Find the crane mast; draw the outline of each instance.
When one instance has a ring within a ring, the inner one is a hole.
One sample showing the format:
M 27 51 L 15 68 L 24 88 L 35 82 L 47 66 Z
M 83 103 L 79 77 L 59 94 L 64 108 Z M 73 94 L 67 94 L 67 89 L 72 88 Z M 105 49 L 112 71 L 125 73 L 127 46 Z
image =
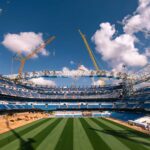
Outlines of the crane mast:
M 23 70 L 25 63 L 25 59 L 21 59 L 23 60 L 20 60 L 20 67 L 18 73 L 18 79 L 20 79 L 22 75 Z

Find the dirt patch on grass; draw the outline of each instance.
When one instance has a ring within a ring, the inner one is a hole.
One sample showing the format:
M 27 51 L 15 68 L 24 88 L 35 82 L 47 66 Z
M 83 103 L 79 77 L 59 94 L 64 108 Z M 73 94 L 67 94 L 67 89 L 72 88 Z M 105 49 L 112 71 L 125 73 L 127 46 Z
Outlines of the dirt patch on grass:
M 48 114 L 44 113 L 36 112 L 32 113 L 30 112 L 26 112 L 24 113 L 18 113 L 5 115 L 1 115 L 0 118 L 0 134 L 1 134 L 10 130 L 11 129 L 9 128 L 14 129 L 27 124 L 43 118 L 48 118 Z

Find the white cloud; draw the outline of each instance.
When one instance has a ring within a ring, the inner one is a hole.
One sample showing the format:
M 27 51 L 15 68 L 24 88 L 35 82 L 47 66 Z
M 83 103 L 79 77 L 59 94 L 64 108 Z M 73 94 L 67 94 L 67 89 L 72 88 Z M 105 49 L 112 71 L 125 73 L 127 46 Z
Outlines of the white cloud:
M 77 70 L 88 71 L 90 70 L 83 65 L 80 65 L 78 68 L 79 69 Z
M 62 71 L 66 76 L 71 76 L 72 78 L 76 78 L 76 76 L 78 76 L 80 74 L 78 70 L 70 70 L 69 68 L 65 67 L 64 68 L 63 66 Z
M 90 70 L 83 65 L 81 65 L 76 69 L 78 70 L 73 70 L 75 69 L 71 70 L 69 68 L 65 67 L 62 68 L 63 73 L 74 78 L 75 77 L 76 77 L 83 73 L 83 71 L 87 72 Z
M 76 69 L 78 70 L 70 70 L 69 68 L 65 67 L 62 68 L 62 71 L 65 72 L 78 71 L 88 71 L 90 70 L 83 65 L 81 65 Z
M 100 79 L 96 80 L 95 81 L 93 77 L 92 79 L 92 85 L 97 86 L 104 86 L 105 85 L 105 81 Z
M 116 37 L 115 36 L 116 31 L 115 26 L 110 24 L 111 23 L 105 22 L 107 23 L 101 23 L 100 25 L 100 29 L 97 30 L 92 38 L 92 39 L 96 46 L 96 50 L 102 55 L 103 60 L 109 61 L 109 63 L 111 63 L 113 67 L 117 67 L 118 65 L 125 64 L 128 66 L 133 66 L 131 67 L 138 66 L 142 66 L 146 65 L 148 61 L 146 56 L 144 54 L 140 54 L 138 48 L 135 47 L 135 44 L 137 41 L 136 37 L 133 35 L 127 34 L 125 33 L 120 35 Z
M 131 34 L 141 31 L 145 33 L 146 35 L 150 33 L 150 21 L 149 23 L 150 17 L 150 0 L 139 0 L 139 5 L 135 12 L 134 11 L 133 15 L 125 17 L 123 20 L 124 26 L 124 31 L 129 34 Z
M 62 70 L 64 72 L 69 72 L 71 70 L 67 67 L 63 67 Z
M 146 48 L 145 55 L 149 57 L 150 57 L 150 48 Z
M 70 63 L 72 65 L 74 65 L 75 64 L 73 60 L 71 60 Z
M 34 83 L 34 84 L 46 86 L 55 87 L 56 85 L 56 83 L 55 82 L 51 80 L 47 80 L 41 77 L 39 78 L 35 78 L 28 80 L 30 81 Z
M 77 78 L 80 74 L 84 72 L 88 72 L 90 70 L 83 65 L 80 65 L 77 70 L 70 70 L 69 68 L 65 67 L 64 66 L 62 70 L 63 72 L 64 73 L 69 76 L 71 76 L 73 78 L 77 79 Z M 92 79 L 92 85 L 97 86 L 104 86 L 105 85 L 105 81 L 100 79 L 96 80 L 95 81 L 93 77 Z
M 100 28 L 96 31 L 92 38 L 92 39 L 96 46 L 96 50 L 101 54 L 103 60 L 108 62 L 112 67 L 116 72 L 116 70 L 120 71 L 123 69 L 122 66 L 125 65 L 128 67 L 142 67 L 146 65 L 150 56 L 150 51 L 148 47 L 143 48 L 143 53 L 137 48 L 136 44 L 141 42 L 138 38 L 136 33 L 140 32 L 144 33 L 145 37 L 145 38 L 149 38 L 150 34 L 150 0 L 139 0 L 139 3 L 137 8 L 133 15 L 129 15 L 125 17 L 124 18 L 122 22 L 123 22 L 123 31 L 125 32 L 119 35 L 115 28 L 115 26 L 110 24 L 109 22 L 103 23 L 100 24 Z
M 112 69 L 113 72 L 125 72 L 126 71 L 124 67 L 123 68 L 124 64 L 122 63 L 121 63 L 117 65 L 116 64 L 115 68 Z
M 16 52 L 18 53 L 19 52 L 26 55 L 30 53 L 42 43 L 44 42 L 43 40 L 42 33 L 37 33 L 37 34 L 33 32 L 22 32 L 18 34 L 13 34 L 9 33 L 4 36 L 4 40 L 2 42 L 3 45 L 10 50 L 16 53 Z M 48 51 L 47 53 L 46 49 L 42 49 L 41 51 L 40 49 L 40 53 L 43 55 L 48 55 Z

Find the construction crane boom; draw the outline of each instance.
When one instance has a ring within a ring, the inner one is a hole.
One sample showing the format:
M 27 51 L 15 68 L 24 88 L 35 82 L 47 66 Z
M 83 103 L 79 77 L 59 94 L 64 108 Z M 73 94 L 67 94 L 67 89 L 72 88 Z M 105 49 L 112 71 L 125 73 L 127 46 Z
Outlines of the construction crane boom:
M 91 59 L 92 59 L 92 62 L 94 66 L 97 71 L 100 70 L 100 69 L 96 61 L 92 51 L 88 43 L 84 34 L 79 30 L 79 32 L 82 38 L 87 49 Z
M 90 47 L 84 34 L 79 30 L 79 32 L 85 45 L 87 49 L 93 64 L 96 70 L 99 71 L 100 69 L 100 68 L 97 63 L 93 53 Z M 105 82 L 101 79 L 98 80 L 99 83 L 98 84 L 103 86 L 104 84 L 105 86 Z M 92 79 L 92 82 L 94 82 L 94 79 Z
M 25 57 L 23 57 L 19 51 L 17 59 L 16 57 L 15 59 L 19 61 L 20 61 L 20 65 L 18 73 L 18 78 L 16 79 L 21 79 L 22 74 L 23 70 L 26 60 L 30 59 L 31 58 L 41 50 L 44 48 L 45 48 L 46 45 L 52 42 L 55 38 L 55 36 L 50 37 L 48 40 L 47 40 L 40 44 L 38 47 Z
M 48 44 L 52 42 L 55 38 L 55 36 L 50 37 L 48 40 L 47 40 L 41 44 L 40 45 L 40 46 L 35 49 L 35 50 L 30 53 L 32 54 L 27 55 L 26 59 L 25 57 L 26 60 L 31 58 L 32 57 L 42 49 Z

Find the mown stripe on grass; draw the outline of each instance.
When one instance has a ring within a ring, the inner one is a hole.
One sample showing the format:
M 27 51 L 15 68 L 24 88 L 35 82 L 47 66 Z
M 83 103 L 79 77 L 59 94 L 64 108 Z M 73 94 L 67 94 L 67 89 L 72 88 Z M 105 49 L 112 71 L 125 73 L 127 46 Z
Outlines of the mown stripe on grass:
M 97 133 L 104 141 L 112 150 L 120 150 L 121 147 L 123 150 L 130 150 L 130 148 L 129 148 L 124 144 L 117 138 L 114 136 L 110 134 L 106 134 L 108 133 L 105 131 L 109 130 L 105 125 L 94 118 L 90 118 L 90 122 L 89 124 L 93 127 L 91 128 L 97 132 Z
M 60 118 L 58 119 L 57 119 L 49 125 L 39 132 L 36 136 L 32 137 L 32 139 L 33 143 L 28 146 L 31 148 L 36 149 L 40 144 L 40 142 L 41 144 L 44 139 L 45 141 L 45 139 L 52 131 L 60 122 L 62 119 Z M 19 149 L 25 148 L 28 148 L 26 144 L 28 143 L 24 143 L 24 145 L 21 145 L 23 146 Z
M 73 119 L 71 118 L 70 117 L 67 121 L 66 125 L 63 131 L 57 144 L 55 148 L 55 150 L 73 150 Z
M 27 149 L 31 149 L 31 150 L 33 149 L 31 144 L 34 142 L 33 137 L 35 136 L 41 131 L 45 128 L 53 123 L 56 119 L 49 119 L 49 121 L 45 123 L 34 129 L 26 134 L 22 136 L 20 136 L 16 135 L 16 140 L 14 141 L 2 148 L 2 150 L 10 150 L 8 149 L 17 150 L 15 149 L 20 148 L 22 147 L 22 150 L 25 149 L 25 150 Z M 25 145 L 26 143 L 26 147 L 24 147 L 21 145 Z
M 137 135 L 135 131 L 134 130 L 134 135 L 131 131 L 133 130 L 129 128 L 122 125 L 120 125 L 111 121 L 105 119 L 101 119 L 102 124 L 103 123 L 109 127 L 113 129 L 114 130 L 108 130 L 108 133 L 118 137 L 122 139 L 123 140 L 127 143 L 128 147 L 130 147 L 134 150 L 136 147 L 136 150 L 144 150 L 148 149 L 149 150 L 150 148 L 150 141 L 147 139 L 143 137 L 144 138 L 139 137 L 142 136 L 138 133 Z M 143 135 L 146 137 L 147 137 L 147 135 Z
M 110 145 L 113 150 L 113 146 L 115 150 L 118 150 L 116 149 L 120 150 L 120 146 L 123 150 L 128 150 L 133 147 L 128 147 L 128 140 L 124 139 L 121 138 L 117 136 L 112 134 L 111 132 L 115 132 L 115 131 L 114 129 L 109 127 L 105 124 L 99 120 L 95 118 L 91 118 L 92 121 L 97 124 L 100 128 L 99 130 L 98 128 L 98 131 L 104 134 L 105 134 L 106 138 L 108 141 L 109 142 L 111 143 L 108 143 L 112 145 Z
M 146 134 L 141 132 L 128 127 L 117 123 L 107 119 L 103 118 L 102 119 L 102 120 L 107 122 L 112 123 L 117 126 L 121 128 L 125 129 L 131 132 L 132 134 L 137 135 L 140 137 L 140 136 L 145 138 L 150 141 L 150 135 Z
M 135 136 L 143 138 L 145 141 L 150 142 L 150 135 L 146 134 L 141 132 L 128 127 L 120 124 L 104 118 L 101 119 L 104 121 L 109 122 L 109 123 L 114 125 L 121 129 L 125 130 L 125 129 L 131 133 L 132 133 L 133 137 L 135 137 L 133 136 L 137 137 Z
M 53 128 L 55 129 L 49 134 L 48 135 L 44 140 L 36 149 L 37 150 L 44 150 L 46 146 L 46 149 L 49 150 L 54 150 L 56 145 L 59 140 L 60 137 L 67 122 L 67 119 L 65 118 L 55 127 L 57 128 Z
M 32 126 L 28 126 L 28 127 L 24 129 L 19 132 L 16 132 L 16 130 L 13 130 L 20 136 L 22 136 L 28 132 L 29 132 L 35 128 L 36 128 L 41 125 L 47 122 L 48 120 L 49 119 L 46 119 L 42 120 L 38 122 L 35 122 L 37 123 L 30 125 Z M 6 145 L 9 143 L 9 144 L 15 140 L 16 140 L 16 136 L 17 135 L 13 134 L 13 131 L 8 131 L 11 132 L 12 132 L 12 134 L 9 136 L 1 140 L 0 141 L 0 148 L 4 147 Z
M 100 137 L 94 130 L 90 130 L 93 128 L 84 120 L 86 119 L 80 118 L 80 123 L 81 121 L 82 126 L 84 129 L 92 145 L 94 150 L 110 150 L 110 149 L 106 143 L 104 142 L 102 138 L 100 138 Z
M 80 119 L 75 118 L 77 119 L 74 119 L 74 135 L 73 133 L 74 137 L 73 139 L 74 141 L 73 146 L 74 144 L 74 150 L 93 150 L 93 148 L 89 139 L 86 134 L 86 133 L 83 128 L 79 120 Z
M 37 123 L 43 120 L 46 120 L 44 119 L 39 119 L 41 120 L 37 120 L 27 124 L 19 127 L 15 129 L 14 129 L 17 133 L 25 129 L 25 128 L 29 128 L 28 127 Z M 8 137 L 9 136 L 13 134 L 12 132 L 8 131 L 7 132 L 0 134 L 0 140 L 1 140 Z

